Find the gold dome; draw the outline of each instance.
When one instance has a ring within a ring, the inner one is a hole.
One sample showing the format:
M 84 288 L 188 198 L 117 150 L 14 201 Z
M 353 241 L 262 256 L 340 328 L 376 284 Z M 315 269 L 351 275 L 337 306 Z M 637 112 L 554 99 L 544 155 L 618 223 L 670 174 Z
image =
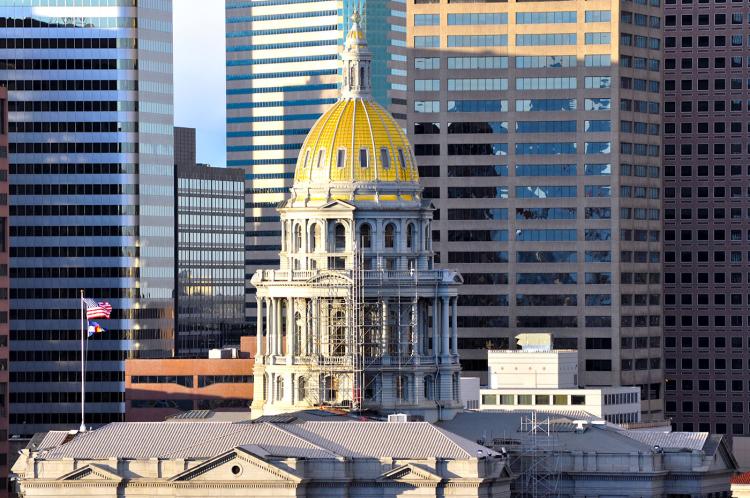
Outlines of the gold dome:
M 304 141 L 297 160 L 293 192 L 310 197 L 312 191 L 318 191 L 314 196 L 320 198 L 321 192 L 327 191 L 325 198 L 347 198 L 351 200 L 413 200 L 421 191 L 417 166 L 405 133 L 389 112 L 373 100 L 370 95 L 371 56 L 364 33 L 359 29 L 360 15 L 355 11 L 352 27 L 342 53 L 343 67 L 340 99 L 318 119 Z
M 402 182 L 417 183 L 419 179 L 417 170 L 406 135 L 391 115 L 382 107 L 372 100 L 360 98 L 340 99 L 314 125 L 303 144 L 296 166 L 295 183 L 308 182 L 317 184 L 335 182 Z

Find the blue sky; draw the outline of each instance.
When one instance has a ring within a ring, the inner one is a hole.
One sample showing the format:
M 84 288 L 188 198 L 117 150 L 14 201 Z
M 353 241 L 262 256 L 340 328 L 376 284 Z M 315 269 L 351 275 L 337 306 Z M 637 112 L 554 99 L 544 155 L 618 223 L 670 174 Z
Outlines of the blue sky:
M 174 26 L 174 82 L 175 126 L 196 127 L 197 145 L 197 161 L 211 164 L 215 166 L 225 166 L 225 45 L 224 2 L 216 0 L 175 0 L 173 4 Z

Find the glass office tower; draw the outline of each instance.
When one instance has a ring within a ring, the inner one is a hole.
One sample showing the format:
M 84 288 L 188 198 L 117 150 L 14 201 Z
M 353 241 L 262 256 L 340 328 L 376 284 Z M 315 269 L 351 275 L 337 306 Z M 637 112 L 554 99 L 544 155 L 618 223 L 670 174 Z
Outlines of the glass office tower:
M 8 87 L 10 175 L 11 275 L 11 434 L 29 435 L 43 430 L 76 428 L 80 422 L 80 289 L 90 298 L 109 301 L 114 309 L 111 319 L 100 322 L 108 331 L 88 340 L 87 369 L 87 423 L 94 425 L 122 419 L 125 357 L 163 357 L 173 353 L 174 249 L 172 55 L 172 16 L 170 0 L 1 0 L 0 5 L 0 84 Z
M 661 99 L 662 22 L 660 0 L 611 2 L 606 0 L 475 2 L 433 0 L 408 3 L 409 87 L 408 123 L 426 195 L 433 198 L 436 208 L 433 237 L 437 264 L 459 270 L 465 279 L 458 300 L 459 347 L 465 375 L 484 375 L 487 369 L 486 349 L 516 347 L 512 337 L 522 332 L 550 332 L 557 348 L 579 349 L 579 383 L 583 386 L 640 385 L 644 420 L 663 418 L 661 274 Z
M 178 164 L 175 171 L 177 244 L 176 249 L 176 356 L 206 358 L 211 348 L 240 348 L 240 336 L 250 334 L 245 325 L 244 302 L 244 172 L 240 169 Z
M 244 1 L 226 0 L 227 72 L 227 165 L 244 168 L 246 175 L 246 197 L 245 212 L 246 244 L 245 265 L 248 278 L 259 268 L 277 268 L 280 245 L 279 218 L 275 208 L 287 195 L 299 149 L 311 126 L 323 112 L 337 100 L 337 86 L 341 64 L 338 53 L 350 24 L 350 17 L 356 7 L 362 12 L 370 48 L 373 53 L 373 95 L 383 105 L 390 108 L 397 119 L 405 119 L 406 62 L 405 35 L 405 3 L 400 1 L 334 0 L 321 1 L 277 0 Z M 254 288 L 249 286 L 245 305 L 248 316 L 255 316 Z

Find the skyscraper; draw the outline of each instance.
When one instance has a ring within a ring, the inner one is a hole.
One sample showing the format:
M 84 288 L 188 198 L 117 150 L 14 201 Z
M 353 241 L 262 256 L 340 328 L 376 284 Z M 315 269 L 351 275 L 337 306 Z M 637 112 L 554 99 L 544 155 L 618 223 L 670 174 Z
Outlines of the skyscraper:
M 0 455 L 6 456 L 0 465 L 0 497 L 6 497 L 8 486 L 7 477 L 9 468 L 8 461 L 13 459 L 13 455 L 9 455 L 8 434 L 8 388 L 9 314 L 8 243 L 8 182 L 7 178 L 8 166 L 8 150 L 7 92 L 5 88 L 0 87 Z
M 11 434 L 27 435 L 52 428 L 69 429 L 80 424 L 80 289 L 90 298 L 109 301 L 114 309 L 111 319 L 102 324 L 108 331 L 88 341 L 87 424 L 98 424 L 120 419 L 123 412 L 123 361 L 127 355 L 162 358 L 173 351 L 174 235 L 173 191 L 172 18 L 170 0 L 71 1 L 60 7 L 47 0 L 30 0 L 17 7 L 6 1 L 0 8 L 0 84 L 9 89 L 11 271 L 11 338 L 14 348 L 11 358 Z
M 551 332 L 557 348 L 577 348 L 580 352 L 581 386 L 638 385 L 642 390 L 644 419 L 663 417 L 661 250 L 661 11 L 659 0 L 631 2 L 586 1 L 481 3 L 434 0 L 409 3 L 407 22 L 409 100 L 408 125 L 427 195 L 438 206 L 432 231 L 439 263 L 459 270 L 465 278 L 459 297 L 459 347 L 465 373 L 481 375 L 487 370 L 485 348 L 513 348 L 511 337 L 520 332 Z
M 678 430 L 709 431 L 736 436 L 750 435 L 750 340 L 747 333 L 750 322 L 750 275 L 747 271 L 750 254 L 750 209 L 749 198 L 750 154 L 748 111 L 750 92 L 747 26 L 748 10 L 738 3 L 702 0 L 693 4 L 671 0 L 665 2 L 664 135 L 664 246 L 666 401 L 666 413 L 673 419 Z
M 391 107 L 397 119 L 405 119 L 405 4 L 397 1 L 340 0 L 280 2 L 263 0 L 254 2 L 226 0 L 227 52 L 227 164 L 244 168 L 246 173 L 246 273 L 249 277 L 257 268 L 277 268 L 280 243 L 279 218 L 275 208 L 291 187 L 294 167 L 301 144 L 313 124 L 326 108 L 335 102 L 338 94 L 337 85 L 341 64 L 338 51 L 350 23 L 349 17 L 356 6 L 364 13 L 364 22 L 374 56 L 373 77 L 373 94 L 382 105 Z M 255 298 L 249 293 L 246 298 L 248 315 L 255 315 Z
M 185 127 L 174 127 L 174 160 L 176 166 L 192 167 L 196 165 L 196 129 Z
M 176 304 L 176 352 L 179 357 L 207 357 L 209 349 L 230 347 L 239 348 L 245 322 L 244 305 L 244 174 L 239 168 L 221 168 L 178 164 L 175 169 L 176 215 L 176 279 L 177 283 Z

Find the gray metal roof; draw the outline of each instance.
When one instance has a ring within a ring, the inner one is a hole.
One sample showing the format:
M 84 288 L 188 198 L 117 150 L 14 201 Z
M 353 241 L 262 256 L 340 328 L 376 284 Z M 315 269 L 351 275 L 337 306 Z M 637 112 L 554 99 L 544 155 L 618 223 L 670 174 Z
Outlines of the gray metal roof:
M 255 453 L 283 457 L 314 458 L 357 457 L 433 458 L 463 459 L 476 457 L 479 450 L 485 455 L 494 454 L 486 448 L 424 422 L 395 423 L 363 421 L 344 421 L 306 422 L 286 424 L 258 423 L 207 422 L 199 419 L 194 421 L 142 423 L 137 422 L 113 423 L 96 430 L 76 436 L 73 440 L 39 453 L 39 458 L 51 460 L 64 458 L 93 459 L 121 458 L 127 459 L 169 458 L 206 459 L 238 447 L 255 448 Z
M 586 425 L 584 431 L 567 430 L 567 426 L 573 425 L 571 417 L 559 413 L 545 414 L 540 413 L 537 418 L 537 422 L 549 416 L 552 422 L 552 435 L 558 445 L 566 451 L 592 451 L 605 453 L 638 452 L 653 451 L 653 447 L 657 445 L 666 450 L 714 450 L 716 445 L 707 433 L 669 432 L 628 430 L 609 424 Z M 528 435 L 528 431 L 522 429 L 521 421 L 524 416 L 528 416 L 528 412 L 479 411 L 459 413 L 453 420 L 437 423 L 441 427 L 471 440 L 491 441 L 496 438 L 501 439 L 506 438 L 521 441 Z
M 659 446 L 664 449 L 679 449 L 702 450 L 709 438 L 709 434 L 705 432 L 665 432 L 643 431 L 622 431 L 625 435 L 652 447 Z

